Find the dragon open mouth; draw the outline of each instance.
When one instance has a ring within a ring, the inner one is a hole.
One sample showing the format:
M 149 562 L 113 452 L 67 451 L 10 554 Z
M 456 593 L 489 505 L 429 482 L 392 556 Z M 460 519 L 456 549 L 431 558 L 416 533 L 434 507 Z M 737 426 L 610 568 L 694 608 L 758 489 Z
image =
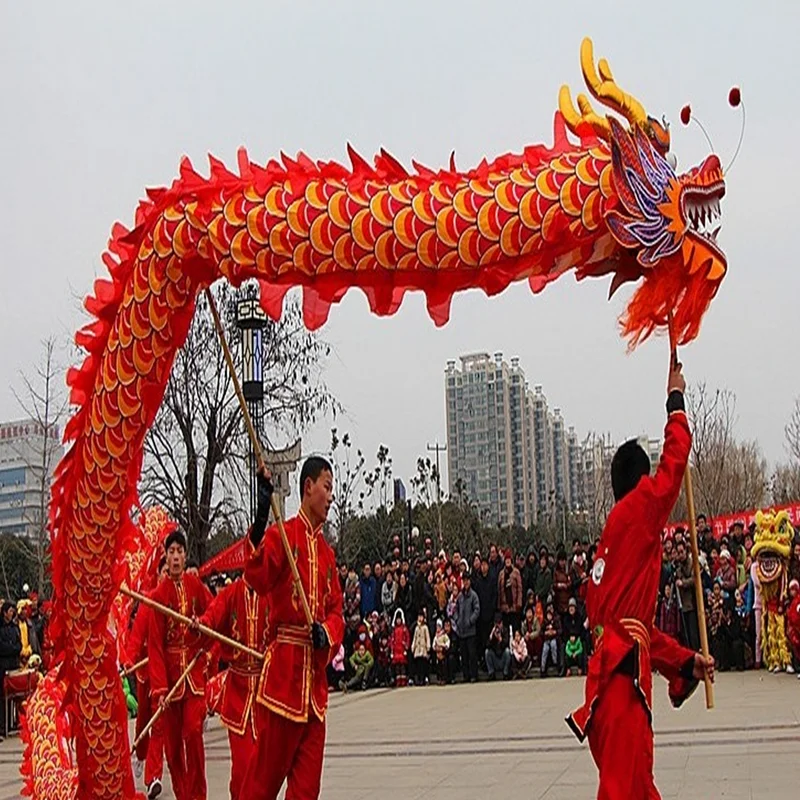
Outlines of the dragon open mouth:
M 704 186 L 690 185 L 684 187 L 681 197 L 681 211 L 687 226 L 687 234 L 692 235 L 700 239 L 722 258 L 725 257 L 717 243 L 717 236 L 721 228 L 719 224 L 714 225 L 721 217 L 720 202 L 725 193 L 725 187 L 723 181 L 719 180 Z
M 782 566 L 782 559 L 778 554 L 772 551 L 765 550 L 758 554 L 757 559 L 757 565 L 759 578 L 762 583 L 768 583 L 772 582 L 778 578 L 781 572 Z

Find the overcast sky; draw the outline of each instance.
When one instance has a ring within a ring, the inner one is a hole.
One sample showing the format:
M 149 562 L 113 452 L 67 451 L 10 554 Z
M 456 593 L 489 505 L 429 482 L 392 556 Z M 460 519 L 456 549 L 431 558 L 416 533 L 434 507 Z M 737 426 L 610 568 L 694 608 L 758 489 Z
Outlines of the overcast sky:
M 720 3 L 674 0 L 670 3 L 402 2 L 177 2 L 72 2 L 0 3 L 0 266 L 0 420 L 20 415 L 10 388 L 40 354 L 40 340 L 51 334 L 67 339 L 84 320 L 79 302 L 104 269 L 99 258 L 115 219 L 129 225 L 144 187 L 170 183 L 185 152 L 204 171 L 207 151 L 235 166 L 236 148 L 244 143 L 255 161 L 302 149 L 315 158 L 346 160 L 347 141 L 369 158 L 382 145 L 408 165 L 412 157 L 434 167 L 446 163 L 453 148 L 460 168 L 527 144 L 552 141 L 552 119 L 561 82 L 581 90 L 578 48 L 583 35 L 593 36 L 597 55 L 607 57 L 621 86 L 641 100 L 650 114 L 670 117 L 680 171 L 699 162 L 709 150 L 697 127 L 681 128 L 677 114 L 686 101 L 707 127 L 724 165 L 735 150 L 741 119 L 726 103 L 730 85 L 740 84 L 749 115 L 744 148 L 728 180 L 720 241 L 728 255 L 729 272 L 697 342 L 682 354 L 687 376 L 737 393 L 740 436 L 757 438 L 771 461 L 784 458 L 783 428 L 800 387 L 797 356 L 798 260 L 797 194 L 800 178 L 798 147 L 799 7 L 794 2 Z M 628 357 L 615 325 L 624 297 L 607 304 L 607 279 L 578 285 L 567 275 L 536 298 L 521 284 L 490 300 L 472 291 L 454 299 L 450 324 L 437 331 L 426 315 L 422 297 L 409 297 L 393 319 L 371 317 L 364 297 L 354 292 L 333 310 L 323 334 L 336 349 L 327 371 L 328 384 L 348 410 L 340 424 L 368 454 L 388 444 L 398 474 L 407 478 L 427 443 L 445 437 L 443 373 L 447 360 L 474 350 L 519 357 L 531 384 L 543 384 L 548 399 L 583 436 L 589 430 L 610 431 L 617 440 L 642 432 L 661 435 L 667 351 L 664 340 L 651 341 Z M 305 451 L 327 449 L 329 421 L 305 438 Z

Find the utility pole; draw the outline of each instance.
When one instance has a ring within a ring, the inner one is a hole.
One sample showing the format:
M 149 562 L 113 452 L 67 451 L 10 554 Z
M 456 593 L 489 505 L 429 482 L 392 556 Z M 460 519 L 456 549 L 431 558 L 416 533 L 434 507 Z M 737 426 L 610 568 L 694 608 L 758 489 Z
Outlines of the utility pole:
M 436 477 L 437 493 L 437 512 L 438 522 L 439 544 L 441 549 L 443 546 L 443 535 L 441 509 L 441 481 L 440 462 L 439 458 L 440 452 L 447 452 L 447 444 L 440 445 L 437 438 L 435 445 L 427 445 L 428 452 L 435 452 Z

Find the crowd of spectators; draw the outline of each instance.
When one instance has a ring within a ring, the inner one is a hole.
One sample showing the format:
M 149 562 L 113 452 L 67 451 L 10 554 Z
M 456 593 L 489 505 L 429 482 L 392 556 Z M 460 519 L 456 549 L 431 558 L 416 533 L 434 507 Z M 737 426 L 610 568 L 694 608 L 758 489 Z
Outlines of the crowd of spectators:
M 701 515 L 697 520 L 701 580 L 710 649 L 720 671 L 762 668 L 760 631 L 761 609 L 756 568 L 751 553 L 754 541 L 754 524 L 746 530 L 743 523 L 736 523 L 718 540 L 714 538 L 705 517 Z M 666 534 L 663 544 L 663 563 L 656 623 L 662 631 L 698 650 L 700 644 L 691 549 L 688 533 L 679 527 L 672 536 Z M 785 605 L 788 641 L 800 641 L 800 631 L 793 630 L 797 622 L 791 611 L 797 606 L 800 589 L 800 537 L 795 535 L 786 576 L 787 596 L 779 601 Z M 787 671 L 796 672 L 800 666 L 797 662 L 798 653 L 794 653 L 794 663 Z
M 526 679 L 537 672 L 540 676 L 585 673 L 591 643 L 585 623 L 585 590 L 594 549 L 576 540 L 569 555 L 564 549 L 554 552 L 544 546 L 515 554 L 492 545 L 487 553 L 476 553 L 467 558 L 457 549 L 449 557 L 443 550 L 435 555 L 429 552 L 412 560 L 394 554 L 384 562 L 363 565 L 359 575 L 353 565 L 341 565 L 339 575 L 344 597 L 345 641 L 329 670 L 330 687 L 344 690 L 374 686 L 426 685 L 434 680 L 440 685 L 461 681 L 476 682 L 482 672 L 490 680 Z
M 331 689 L 351 690 L 375 687 L 476 682 L 481 674 L 491 681 L 585 674 L 592 651 L 592 640 L 586 619 L 585 598 L 597 544 L 575 540 L 569 550 L 530 546 L 523 554 L 491 545 L 487 553 L 427 552 L 413 559 L 401 558 L 396 548 L 385 561 L 362 565 L 358 573 L 353 565 L 341 564 L 338 571 L 344 597 L 345 641 L 328 670 Z M 709 640 L 719 670 L 760 668 L 760 648 L 756 634 L 757 593 L 751 556 L 753 534 L 738 523 L 717 542 L 703 517 L 698 517 L 701 573 Z M 664 632 L 696 650 L 700 645 L 689 534 L 680 529 L 663 539 L 663 568 L 654 623 Z M 788 578 L 800 580 L 800 539 L 795 539 Z M 790 585 L 793 597 L 800 586 Z

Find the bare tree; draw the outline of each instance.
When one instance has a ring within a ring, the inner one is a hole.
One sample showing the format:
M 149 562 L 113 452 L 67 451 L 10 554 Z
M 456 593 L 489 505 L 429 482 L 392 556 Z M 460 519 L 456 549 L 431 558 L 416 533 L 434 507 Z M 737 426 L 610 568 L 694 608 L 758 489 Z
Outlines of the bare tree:
M 786 442 L 791 459 L 795 462 L 800 463 L 800 396 L 795 399 L 794 407 L 789 420 L 785 428 Z
M 67 399 L 63 386 L 63 367 L 57 363 L 57 343 L 51 336 L 42 342 L 42 355 L 32 374 L 21 374 L 22 392 L 13 391 L 15 398 L 27 417 L 34 421 L 35 433 L 20 452 L 28 470 L 33 474 L 37 488 L 37 507 L 32 511 L 26 511 L 26 520 L 34 530 L 33 551 L 36 563 L 37 586 L 40 592 L 46 593 L 45 582 L 48 562 L 50 482 L 58 459 L 62 451 L 59 428 L 65 417 L 67 409 Z M 24 555 L 29 556 L 31 551 L 27 544 L 20 541 L 15 546 L 24 548 Z
M 614 503 L 611 481 L 611 461 L 613 454 L 613 445 L 609 436 L 603 436 L 591 432 L 583 442 L 584 464 L 583 489 L 584 489 L 583 506 L 586 516 L 588 530 L 600 532 Z
M 347 529 L 358 510 L 362 510 L 366 493 L 364 482 L 365 470 L 365 459 L 361 450 L 357 448 L 354 455 L 350 434 L 346 432 L 340 436 L 337 428 L 331 428 L 331 455 L 335 472 L 335 485 L 333 503 L 333 526 L 341 555 L 347 543 Z
M 243 510 L 248 507 L 249 467 L 249 446 L 233 387 L 205 298 L 201 295 L 185 345 L 177 355 L 161 408 L 145 440 L 145 461 L 142 476 L 142 499 L 164 505 L 187 533 L 190 556 L 201 563 L 205 560 L 207 539 L 217 527 L 243 532 L 246 522 Z M 298 301 L 289 301 L 280 322 L 267 321 L 264 331 L 264 425 L 266 445 L 271 446 L 271 439 L 299 434 L 322 415 L 339 409 L 321 377 L 322 364 L 330 349 L 318 336 L 305 330 Z M 237 294 L 228 284 L 221 284 L 214 291 L 234 360 L 239 356 L 241 344 L 235 322 Z
M 693 428 L 692 459 L 692 474 L 698 502 L 697 513 L 704 512 L 713 517 L 761 505 L 766 501 L 769 487 L 769 475 L 766 461 L 756 441 L 739 441 L 736 436 L 736 395 L 729 390 L 710 391 L 704 382 L 687 392 L 687 405 Z
M 770 485 L 771 502 L 775 505 L 786 505 L 800 500 L 800 463 L 778 464 L 773 473 Z

